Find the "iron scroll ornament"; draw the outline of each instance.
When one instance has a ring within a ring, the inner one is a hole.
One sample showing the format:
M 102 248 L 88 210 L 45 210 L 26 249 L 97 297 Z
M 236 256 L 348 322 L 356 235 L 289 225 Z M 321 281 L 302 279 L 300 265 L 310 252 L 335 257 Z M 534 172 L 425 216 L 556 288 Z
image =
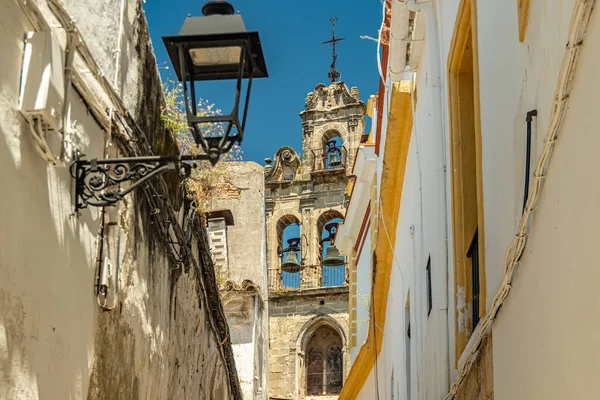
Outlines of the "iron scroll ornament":
M 165 172 L 178 169 L 183 177 L 189 177 L 192 168 L 196 168 L 196 164 L 185 162 L 201 159 L 197 156 L 151 156 L 147 157 L 139 157 L 106 159 L 76 160 L 71 166 L 71 174 L 75 179 L 75 212 L 90 206 L 100 207 L 113 205 L 122 199 L 128 194 L 149 180 Z M 120 183 L 133 182 L 128 187 L 124 188 L 119 187 Z

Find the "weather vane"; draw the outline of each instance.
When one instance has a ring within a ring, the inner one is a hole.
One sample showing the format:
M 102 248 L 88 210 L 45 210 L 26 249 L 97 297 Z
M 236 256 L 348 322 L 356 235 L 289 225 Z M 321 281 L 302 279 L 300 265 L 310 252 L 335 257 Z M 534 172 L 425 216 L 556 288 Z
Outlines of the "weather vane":
M 337 56 L 336 51 L 336 43 L 339 41 L 345 40 L 345 38 L 339 38 L 335 36 L 335 24 L 338 19 L 334 16 L 330 18 L 332 25 L 332 35 L 331 39 L 322 43 L 323 44 L 332 44 L 333 55 L 332 53 L 333 60 L 330 71 L 328 72 L 328 76 L 331 81 L 334 82 L 340 77 L 340 73 L 335 68 Z

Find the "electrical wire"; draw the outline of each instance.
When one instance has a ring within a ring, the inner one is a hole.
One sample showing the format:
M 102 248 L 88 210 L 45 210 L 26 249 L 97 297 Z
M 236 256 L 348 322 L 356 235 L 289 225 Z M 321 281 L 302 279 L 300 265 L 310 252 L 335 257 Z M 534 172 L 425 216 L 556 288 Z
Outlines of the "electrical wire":
M 491 327 L 501 306 L 509 295 L 514 277 L 515 270 L 519 264 L 527 243 L 527 238 L 532 228 L 531 215 L 537 204 L 556 144 L 568 107 L 569 96 L 573 88 L 574 74 L 587 28 L 595 5 L 595 0 L 576 0 L 569 29 L 568 41 L 562 61 L 552 108 L 551 107 L 550 121 L 543 151 L 538 160 L 531 187 L 530 195 L 514 238 L 506 252 L 504 262 L 504 275 L 501 285 L 493 299 L 490 309 L 480 322 L 480 330 L 456 378 L 452 384 L 449 392 L 444 400 L 451 400 L 455 398 L 464 380 L 470 371 L 477 356 L 481 343 Z

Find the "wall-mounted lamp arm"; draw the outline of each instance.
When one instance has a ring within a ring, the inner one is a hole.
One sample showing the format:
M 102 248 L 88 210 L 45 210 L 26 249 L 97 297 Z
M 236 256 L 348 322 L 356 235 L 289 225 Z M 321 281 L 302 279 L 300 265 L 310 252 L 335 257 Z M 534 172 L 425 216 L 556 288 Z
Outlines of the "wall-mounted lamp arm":
M 71 166 L 71 174 L 75 179 L 75 212 L 90 206 L 100 207 L 113 205 L 122 199 L 128 194 L 146 182 L 166 171 L 179 169 L 182 176 L 188 177 L 196 164 L 192 161 L 208 160 L 208 156 L 204 154 L 194 155 L 154 156 L 142 157 L 128 157 L 122 158 L 81 160 L 78 155 L 76 160 Z M 130 186 L 123 189 L 115 186 L 125 182 L 133 182 Z

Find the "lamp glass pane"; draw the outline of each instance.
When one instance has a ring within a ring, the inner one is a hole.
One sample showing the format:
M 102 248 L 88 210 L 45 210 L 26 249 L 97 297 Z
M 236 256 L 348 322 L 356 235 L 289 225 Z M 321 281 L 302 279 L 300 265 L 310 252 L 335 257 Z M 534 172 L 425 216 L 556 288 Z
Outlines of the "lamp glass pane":
M 197 66 L 223 65 L 238 64 L 241 56 L 241 46 L 228 46 L 226 47 L 220 47 L 200 48 L 190 49 L 189 53 L 192 59 L 193 64 Z

